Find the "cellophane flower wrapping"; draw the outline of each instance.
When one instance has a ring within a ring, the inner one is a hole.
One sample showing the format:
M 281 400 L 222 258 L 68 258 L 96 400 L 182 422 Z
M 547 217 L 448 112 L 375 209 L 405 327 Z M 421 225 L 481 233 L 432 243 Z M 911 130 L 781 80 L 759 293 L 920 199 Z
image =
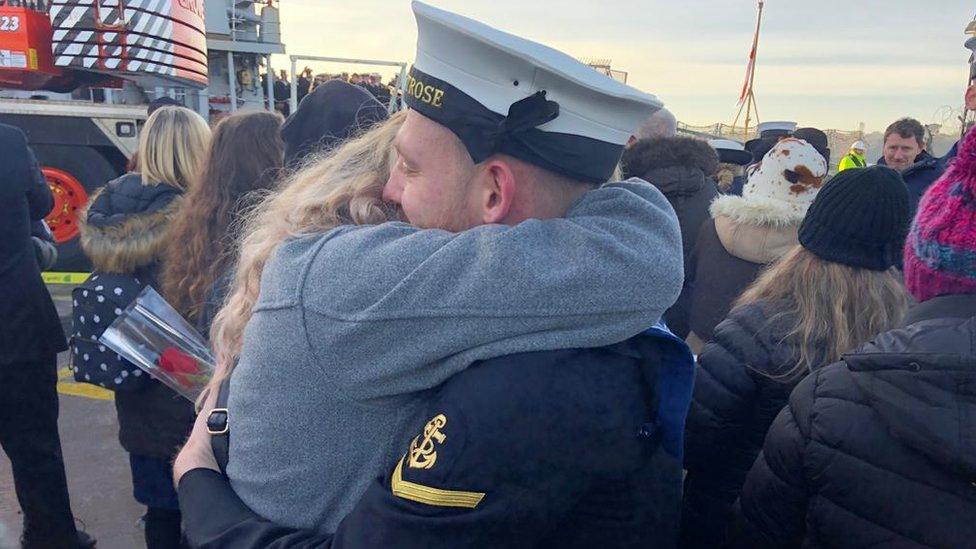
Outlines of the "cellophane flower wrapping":
M 100 337 L 99 341 L 178 393 L 191 401 L 195 401 L 213 375 L 215 360 L 206 342 L 199 332 L 156 292 L 152 287 L 147 286 Z

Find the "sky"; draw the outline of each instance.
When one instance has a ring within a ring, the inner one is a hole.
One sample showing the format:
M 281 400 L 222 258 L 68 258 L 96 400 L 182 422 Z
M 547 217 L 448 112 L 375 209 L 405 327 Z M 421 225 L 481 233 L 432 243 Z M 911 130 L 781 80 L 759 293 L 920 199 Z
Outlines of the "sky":
M 926 124 L 943 122 L 948 108 L 960 108 L 968 74 L 969 51 L 962 47 L 966 37 L 963 31 L 976 12 L 976 2 L 969 0 L 766 0 L 755 81 L 755 93 L 761 120 L 789 120 L 826 129 L 856 130 L 862 122 L 868 131 L 881 130 L 897 117 L 912 116 Z M 613 68 L 629 72 L 628 84 L 659 97 L 681 122 L 698 125 L 733 121 L 756 19 L 756 0 L 431 0 L 432 4 L 563 51 L 575 57 L 612 59 Z M 417 31 L 408 0 L 285 0 L 281 2 L 282 34 L 289 54 L 412 62 Z M 316 72 L 367 71 L 370 67 L 311 65 Z M 276 59 L 279 68 L 285 68 L 284 59 Z

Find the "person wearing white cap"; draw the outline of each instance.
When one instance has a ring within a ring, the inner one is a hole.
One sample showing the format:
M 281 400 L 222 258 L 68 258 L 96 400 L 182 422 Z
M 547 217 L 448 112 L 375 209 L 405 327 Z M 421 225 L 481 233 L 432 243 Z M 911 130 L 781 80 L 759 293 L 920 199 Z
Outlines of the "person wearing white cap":
M 843 157 L 839 163 L 837 171 L 838 173 L 851 168 L 862 168 L 867 166 L 866 161 L 866 148 L 865 143 L 861 140 L 857 140 L 851 145 L 849 153 Z
M 283 243 L 266 267 L 277 286 L 263 284 L 225 409 L 202 415 L 174 466 L 189 542 L 212 547 L 434 547 L 611 545 L 622 546 L 674 545 L 680 506 L 682 435 L 691 392 L 693 360 L 686 346 L 656 322 L 677 297 L 682 283 L 681 241 L 676 216 L 661 193 L 641 180 L 608 184 L 635 124 L 661 106 L 656 99 L 605 77 L 561 53 L 423 4 L 413 3 L 419 29 L 417 58 L 406 89 L 409 111 L 395 140 L 398 157 L 382 195 L 411 222 L 339 229 Z M 233 439 L 225 479 L 218 471 L 207 429 L 218 432 L 220 416 Z M 246 340 L 259 330 L 274 331 L 284 342 L 267 341 L 268 348 L 256 348 Z M 262 370 L 252 362 L 256 356 L 272 364 Z M 262 409 L 263 426 L 250 417 Z

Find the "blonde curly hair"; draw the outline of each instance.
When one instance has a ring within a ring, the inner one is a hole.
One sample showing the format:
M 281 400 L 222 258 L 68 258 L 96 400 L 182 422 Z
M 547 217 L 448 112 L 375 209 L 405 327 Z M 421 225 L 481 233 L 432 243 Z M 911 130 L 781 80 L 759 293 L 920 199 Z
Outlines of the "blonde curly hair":
M 241 234 L 245 235 L 241 242 L 233 281 L 224 305 L 216 316 L 211 329 L 210 336 L 217 363 L 217 370 L 201 400 L 229 376 L 241 352 L 244 330 L 252 315 L 259 291 L 262 273 L 270 257 L 281 243 L 288 239 L 323 233 L 340 225 L 355 224 L 359 225 L 378 224 L 402 218 L 399 208 L 382 201 L 383 189 L 396 158 L 393 142 L 406 113 L 400 112 L 364 134 L 321 156 L 310 158 L 287 179 L 279 191 L 269 195 L 246 216 Z

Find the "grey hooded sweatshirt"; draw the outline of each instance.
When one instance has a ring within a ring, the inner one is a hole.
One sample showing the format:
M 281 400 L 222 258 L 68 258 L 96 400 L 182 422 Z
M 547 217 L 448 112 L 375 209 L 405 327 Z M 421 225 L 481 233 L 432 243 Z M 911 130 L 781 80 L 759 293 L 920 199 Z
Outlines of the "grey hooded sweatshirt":
M 522 352 L 605 346 L 628 339 L 653 325 L 678 297 L 683 281 L 681 238 L 675 213 L 659 190 L 634 178 L 588 192 L 573 205 L 565 218 L 526 221 L 515 226 L 484 225 L 459 233 L 419 229 L 403 223 L 340 227 L 329 232 L 284 242 L 266 266 L 254 314 L 245 331 L 242 355 L 231 379 L 229 409 L 231 430 L 228 475 L 235 491 L 249 507 L 267 519 L 287 526 L 332 531 L 358 500 L 370 481 L 401 456 L 411 435 L 423 424 L 422 406 L 434 388 L 476 361 Z

